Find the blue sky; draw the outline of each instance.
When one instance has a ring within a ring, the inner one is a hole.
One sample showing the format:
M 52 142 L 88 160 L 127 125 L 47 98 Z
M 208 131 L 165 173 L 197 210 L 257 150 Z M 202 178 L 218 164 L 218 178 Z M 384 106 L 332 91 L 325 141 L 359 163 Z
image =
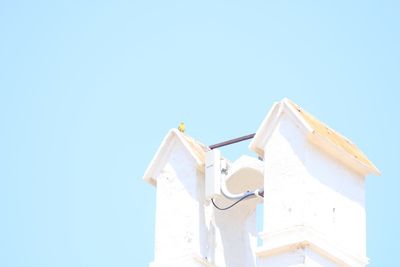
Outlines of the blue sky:
M 398 177 L 400 128 L 397 117 L 400 80 L 400 7 L 398 1 L 159 1 L 0 1 L 0 266 L 58 266 L 147 266 L 153 257 L 155 190 L 140 179 L 166 132 L 185 120 L 188 133 L 208 145 L 255 131 L 273 103 L 286 96 L 355 142 L 381 170 L 383 176 L 367 178 L 367 203 L 368 253 L 372 267 L 391 266 L 397 258 L 400 218 L 398 211 L 400 181 Z M 233 159 L 248 150 L 245 143 L 223 151 Z

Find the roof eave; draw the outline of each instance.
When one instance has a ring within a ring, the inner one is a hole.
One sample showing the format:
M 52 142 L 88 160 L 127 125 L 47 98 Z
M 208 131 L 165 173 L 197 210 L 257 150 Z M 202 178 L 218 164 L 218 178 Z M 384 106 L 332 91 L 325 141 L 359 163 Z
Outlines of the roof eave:
M 157 151 L 146 170 L 143 176 L 143 180 L 144 180 L 155 187 L 157 183 L 156 178 L 164 165 L 169 151 L 171 150 L 174 145 L 174 139 L 179 141 L 189 152 L 195 161 L 198 169 L 201 170 L 201 166 L 205 166 L 204 165 L 203 161 L 196 155 L 187 142 L 184 138 L 182 133 L 177 130 L 178 129 L 173 128 L 167 133 Z
M 299 129 L 306 135 L 312 132 L 312 128 L 294 111 L 292 106 L 288 104 L 288 100 L 285 98 L 279 102 L 275 102 L 265 118 L 258 129 L 252 141 L 249 145 L 249 149 L 253 150 L 255 152 L 262 157 L 264 156 L 264 149 L 265 145 L 271 136 L 277 124 L 282 113 L 285 112 L 292 120 L 300 122 Z
M 264 148 L 272 134 L 277 124 L 282 113 L 285 112 L 293 121 L 297 121 L 300 129 L 308 138 L 312 142 L 318 145 L 328 152 L 336 157 L 340 161 L 353 168 L 357 172 L 363 175 L 373 174 L 378 176 L 382 173 L 372 164 L 368 165 L 353 156 L 343 149 L 332 143 L 328 140 L 318 135 L 312 127 L 300 116 L 291 103 L 291 100 L 284 98 L 282 101 L 274 103 L 272 107 L 258 129 L 248 148 L 252 150 L 262 157 L 264 156 Z
M 328 154 L 332 156 L 337 160 L 343 164 L 349 167 L 355 171 L 363 176 L 366 176 L 372 174 L 377 176 L 381 175 L 380 171 L 376 168 L 376 166 L 371 163 L 371 165 L 366 164 L 350 154 L 343 149 L 336 145 L 330 142 L 325 138 L 324 138 L 317 133 L 313 132 L 307 136 L 309 141 L 324 150 Z

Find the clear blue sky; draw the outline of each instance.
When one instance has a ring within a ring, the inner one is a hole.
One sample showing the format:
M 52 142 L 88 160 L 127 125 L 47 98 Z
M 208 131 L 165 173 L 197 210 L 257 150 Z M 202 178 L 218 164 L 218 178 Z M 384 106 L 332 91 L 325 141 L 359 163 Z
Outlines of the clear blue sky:
M 392 266 L 398 258 L 400 184 L 399 173 L 399 139 L 400 133 L 398 104 L 400 84 L 400 1 L 253 1 L 115 1 L 0 1 L 0 266 L 14 267 L 146 266 L 153 257 L 155 190 L 140 179 L 166 132 L 185 120 L 188 133 L 208 145 L 255 131 L 274 101 L 287 96 L 358 144 L 382 172 L 382 177 L 368 177 L 367 184 L 368 253 L 372 267 Z M 225 152 L 233 158 L 247 151 L 246 145 L 238 145 Z

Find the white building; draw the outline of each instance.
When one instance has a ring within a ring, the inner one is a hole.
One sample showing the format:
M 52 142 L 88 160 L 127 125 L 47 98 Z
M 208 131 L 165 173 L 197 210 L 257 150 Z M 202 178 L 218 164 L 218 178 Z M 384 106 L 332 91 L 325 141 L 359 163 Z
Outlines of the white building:
M 144 180 L 156 187 L 155 257 L 151 267 L 184 266 L 214 266 L 223 267 L 272 266 L 276 267 L 299 266 L 366 266 L 368 262 L 366 253 L 365 176 L 369 174 L 379 175 L 379 171 L 353 143 L 313 117 L 288 99 L 284 99 L 273 106 L 257 131 L 249 147 L 264 160 L 244 156 L 232 163 L 219 156 L 218 150 L 213 150 L 175 129 L 170 130 L 144 174 Z M 218 210 L 211 201 L 211 197 L 217 207 L 227 207 L 234 201 L 226 197 L 256 190 L 256 194 L 249 197 L 227 210 Z M 256 233 L 256 206 L 264 201 L 263 232 Z M 257 247 L 257 236 L 262 239 L 262 246 Z M 263 199 L 257 190 L 263 188 Z

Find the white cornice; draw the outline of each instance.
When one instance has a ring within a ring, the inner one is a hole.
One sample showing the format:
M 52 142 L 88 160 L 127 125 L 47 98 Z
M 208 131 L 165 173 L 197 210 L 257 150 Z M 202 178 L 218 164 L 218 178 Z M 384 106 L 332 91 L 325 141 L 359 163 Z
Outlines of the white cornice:
M 267 257 L 301 248 L 309 248 L 321 255 L 336 263 L 340 266 L 351 267 L 363 267 L 368 264 L 368 257 L 364 256 L 355 255 L 349 251 L 329 241 L 320 233 L 309 226 L 304 225 L 300 225 L 285 229 L 281 231 L 272 233 L 261 233 L 260 236 L 263 240 L 264 245 L 256 250 L 256 256 L 262 258 Z

